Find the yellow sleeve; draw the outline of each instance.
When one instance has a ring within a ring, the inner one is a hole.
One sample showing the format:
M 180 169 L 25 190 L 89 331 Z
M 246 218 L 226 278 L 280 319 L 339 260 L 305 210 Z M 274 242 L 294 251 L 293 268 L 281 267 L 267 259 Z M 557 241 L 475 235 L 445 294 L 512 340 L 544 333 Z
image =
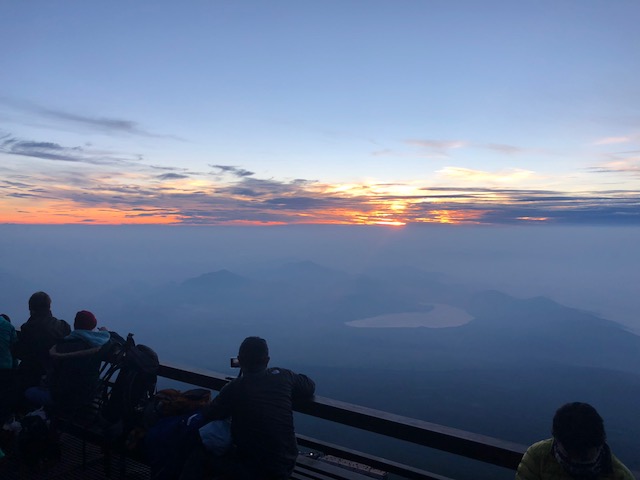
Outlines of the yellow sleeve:
M 515 475 L 516 480 L 541 480 L 540 462 L 536 460 L 535 456 L 532 451 L 532 447 L 530 447 L 525 453 L 517 468 L 516 477 Z

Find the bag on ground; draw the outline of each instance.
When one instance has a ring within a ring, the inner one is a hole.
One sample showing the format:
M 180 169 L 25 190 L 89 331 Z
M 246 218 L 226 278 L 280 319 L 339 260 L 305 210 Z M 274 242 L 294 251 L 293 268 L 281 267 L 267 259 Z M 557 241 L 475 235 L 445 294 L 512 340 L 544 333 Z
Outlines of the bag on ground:
M 221 456 L 228 452 L 232 445 L 231 426 L 231 422 L 227 419 L 217 420 L 207 423 L 199 429 L 200 438 L 206 450 L 217 456 Z
M 55 434 L 50 427 L 50 423 L 43 409 L 39 409 L 29 413 L 20 420 L 21 429 L 17 436 L 17 447 L 20 460 L 24 465 L 31 467 L 37 467 L 48 463 L 57 461 L 60 457 L 60 447 Z
M 144 425 L 148 428 L 156 424 L 159 419 L 170 416 L 175 416 L 187 414 L 191 414 L 205 406 L 211 401 L 211 394 L 210 390 L 199 388 L 183 391 L 169 388 L 158 391 L 149 402 L 145 408 L 144 415 Z

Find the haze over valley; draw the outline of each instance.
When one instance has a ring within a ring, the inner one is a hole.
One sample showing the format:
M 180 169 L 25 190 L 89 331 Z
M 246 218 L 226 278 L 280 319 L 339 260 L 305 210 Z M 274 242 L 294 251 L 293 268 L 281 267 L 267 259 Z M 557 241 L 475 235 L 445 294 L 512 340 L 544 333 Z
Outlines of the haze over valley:
M 100 227 L 1 226 L 0 306 L 19 325 L 26 319 L 26 301 L 31 292 L 42 289 L 52 294 L 54 315 L 69 320 L 78 309 L 91 309 L 102 323 L 121 333 L 133 332 L 138 342 L 152 346 L 164 361 L 234 374 L 226 365 L 246 335 L 259 335 L 269 339 L 273 363 L 311 374 L 318 382 L 318 394 L 525 444 L 548 436 L 552 412 L 565 401 L 591 401 L 604 416 L 613 448 L 631 468 L 638 468 L 640 420 L 635 413 L 640 391 L 640 340 L 636 325 L 626 317 L 611 319 L 595 311 L 613 311 L 607 303 L 637 285 L 639 230 L 631 228 L 512 228 L 474 229 L 438 227 L 399 230 L 351 227 L 242 228 Z M 367 451 L 390 448 L 362 434 L 349 433 L 348 442 Z M 308 433 L 331 439 L 336 430 L 301 417 L 299 421 Z M 409 463 L 418 465 L 427 461 L 417 449 L 396 447 Z M 465 478 L 466 462 L 445 462 L 444 474 Z M 487 470 L 477 478 L 509 478 L 509 474 Z M 635 296 L 618 306 L 620 311 L 634 309 Z M 564 304 L 562 300 L 587 297 L 585 303 Z M 537 283 L 546 275 L 548 282 L 542 287 Z

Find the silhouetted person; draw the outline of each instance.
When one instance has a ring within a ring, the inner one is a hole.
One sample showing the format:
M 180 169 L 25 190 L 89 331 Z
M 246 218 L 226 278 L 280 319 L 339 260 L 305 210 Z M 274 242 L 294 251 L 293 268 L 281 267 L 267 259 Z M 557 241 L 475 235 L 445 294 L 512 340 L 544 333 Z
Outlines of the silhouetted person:
M 566 404 L 558 409 L 553 419 L 552 438 L 538 442 L 529 447 L 519 464 L 516 476 L 516 480 L 601 480 L 633 480 L 634 476 L 611 452 L 607 444 L 603 420 L 594 407 L 585 403 L 575 402 Z
M 74 322 L 74 330 L 50 349 L 51 363 L 51 370 L 46 379 L 46 385 L 31 387 L 25 393 L 27 400 L 32 404 L 38 406 L 55 406 L 57 410 L 72 410 L 87 404 L 92 398 L 98 383 L 101 362 L 110 339 L 110 333 L 105 329 L 95 330 L 97 325 L 97 319 L 91 312 L 84 310 L 77 312 Z
M 12 349 L 17 340 L 17 335 L 14 326 L 11 324 L 9 316 L 5 314 L 0 314 L 0 423 L 4 422 L 11 412 L 14 381 L 15 365 Z
M 248 337 L 240 345 L 238 358 L 242 374 L 225 386 L 214 400 L 202 412 L 204 423 L 213 420 L 231 418 L 231 431 L 234 447 L 229 454 L 219 457 L 208 456 L 214 475 L 224 475 L 229 479 L 255 480 L 287 479 L 293 470 L 298 454 L 293 418 L 293 401 L 299 399 L 307 399 L 313 396 L 316 384 L 306 376 L 281 368 L 267 368 L 270 358 L 266 341 L 258 337 Z M 203 461 L 207 456 L 201 444 L 199 448 L 188 460 L 181 479 L 201 479 L 203 474 Z
M 15 328 L 11 323 L 9 316 L 5 314 L 0 314 L 0 370 L 9 370 L 14 368 L 14 360 L 12 352 L 12 348 L 17 341 L 17 336 Z
M 14 347 L 14 354 L 20 361 L 19 370 L 21 383 L 23 388 L 39 384 L 41 377 L 46 373 L 49 362 L 49 349 L 72 331 L 67 321 L 56 319 L 51 312 L 51 300 L 48 294 L 40 291 L 33 294 L 29 300 L 30 319 L 22 325 L 18 335 L 18 340 Z

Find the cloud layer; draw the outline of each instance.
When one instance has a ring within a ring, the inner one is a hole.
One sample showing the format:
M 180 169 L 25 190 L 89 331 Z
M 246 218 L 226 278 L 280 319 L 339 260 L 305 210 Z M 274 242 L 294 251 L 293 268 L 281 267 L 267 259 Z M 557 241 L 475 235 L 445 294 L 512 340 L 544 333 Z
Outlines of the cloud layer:
M 98 149 L 90 144 L 66 146 L 56 142 L 27 139 L 0 132 L 0 158 L 7 159 L 0 166 L 0 223 L 132 223 L 207 224 L 357 224 L 400 225 L 422 223 L 489 224 L 519 224 L 523 223 L 640 225 L 640 191 L 621 188 L 570 190 L 551 188 L 532 188 L 528 185 L 542 184 L 536 172 L 521 168 L 510 168 L 488 171 L 453 165 L 434 167 L 431 181 L 333 183 L 301 178 L 265 178 L 242 166 L 210 162 L 203 172 L 180 167 L 152 165 L 140 154 Z M 587 174 L 640 176 L 639 151 L 631 150 L 603 155 L 600 163 L 591 167 Z M 421 149 L 444 153 L 468 147 L 472 143 L 461 140 L 415 140 L 406 142 Z M 475 147 L 510 156 L 528 151 L 516 146 L 486 143 Z M 99 124 L 115 130 L 121 129 L 135 134 L 137 128 L 131 121 L 106 121 Z M 83 118 L 89 125 L 98 123 Z M 607 145 L 619 142 L 599 141 Z
M 415 223 L 510 224 L 538 222 L 562 224 L 640 224 L 640 192 L 624 190 L 566 192 L 555 190 L 467 187 L 456 185 L 456 180 L 490 174 L 464 171 L 447 177 L 449 185 L 421 187 L 399 184 L 337 185 L 302 179 L 287 180 L 258 178 L 251 172 L 239 167 L 216 165 L 213 173 L 169 172 L 158 175 L 156 169 L 149 167 L 118 174 L 102 169 L 82 171 L 67 169 L 53 172 L 25 173 L 3 167 L 0 194 L 4 199 L 0 218 L 3 222 L 50 223 L 161 223 L 184 224 L 299 224 L 304 223 L 401 225 Z M 84 153 L 49 144 L 10 142 L 5 152 L 15 155 L 30 155 L 40 159 L 69 162 L 86 162 L 94 167 L 97 163 Z

